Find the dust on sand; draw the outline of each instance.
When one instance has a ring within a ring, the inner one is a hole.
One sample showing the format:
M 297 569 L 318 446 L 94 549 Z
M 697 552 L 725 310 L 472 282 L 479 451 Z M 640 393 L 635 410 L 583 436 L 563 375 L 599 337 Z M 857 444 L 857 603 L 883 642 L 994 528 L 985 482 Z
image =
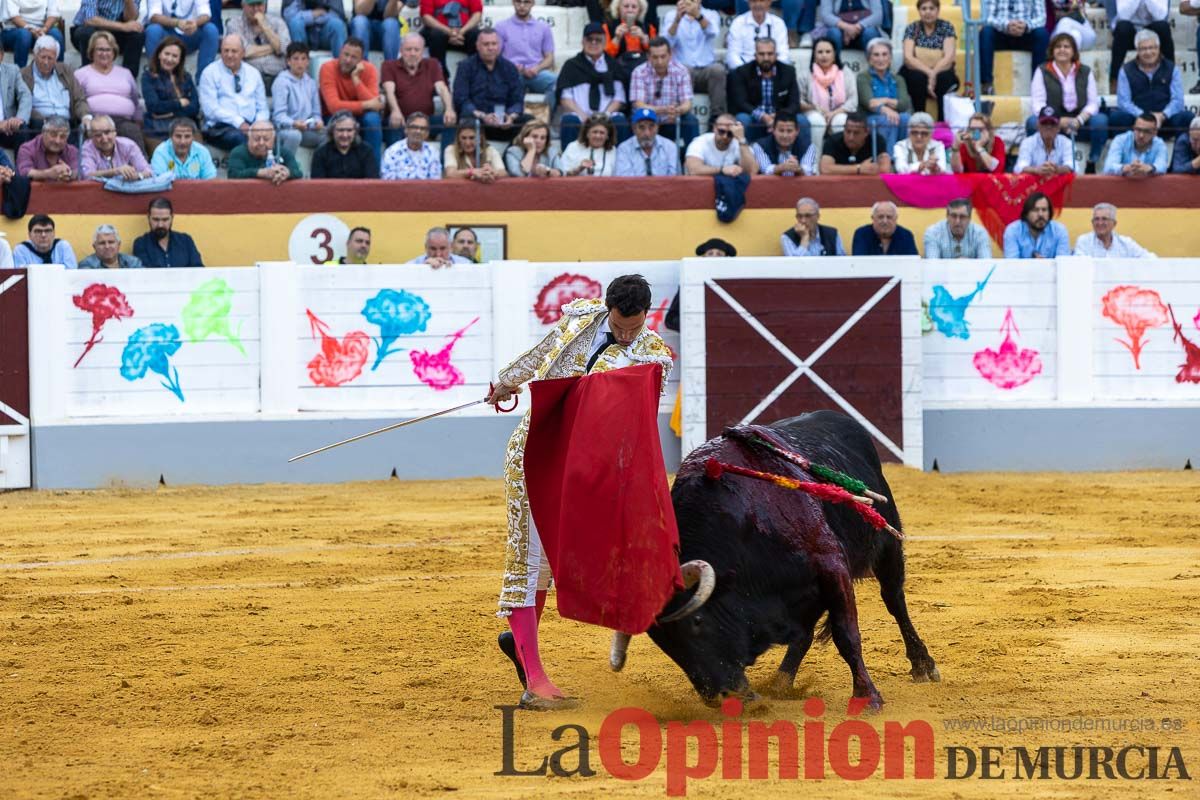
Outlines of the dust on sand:
M 624 673 L 608 672 L 608 632 L 562 620 L 550 608 L 543 626 L 543 658 L 553 678 L 588 701 L 579 711 L 516 718 L 514 763 L 525 770 L 576 737 L 553 742 L 550 731 L 570 722 L 592 733 L 591 778 L 495 777 L 501 766 L 501 704 L 515 703 L 520 689 L 494 641 L 504 624 L 493 616 L 502 555 L 502 488 L 497 480 L 0 494 L 0 795 L 7 797 L 120 797 L 357 798 L 455 795 L 461 797 L 664 796 L 664 765 L 640 783 L 619 781 L 604 772 L 594 739 L 607 712 L 639 705 L 663 720 L 722 719 L 697 701 L 682 673 L 644 637 L 635 638 Z M 807 794 L 820 797 L 1197 796 L 1196 781 L 1012 781 L 1011 747 L 1088 744 L 1181 746 L 1189 772 L 1199 780 L 1200 547 L 1197 543 L 1197 479 L 1194 473 L 950 476 L 888 470 L 908 535 L 908 599 L 916 625 L 941 669 L 942 684 L 911 684 L 902 644 L 871 580 L 857 587 L 865 660 L 887 704 L 873 723 L 927 719 L 936 731 L 936 780 L 860 781 L 707 780 L 690 783 L 691 796 L 730 798 Z M 772 701 L 758 719 L 804 721 L 803 697 L 825 697 L 827 731 L 845 717 L 849 672 L 832 646 L 817 646 L 801 668 L 796 698 Z M 994 717 L 1179 721 L 1183 730 L 952 731 L 956 720 Z M 945 747 L 1007 746 L 1009 779 L 947 781 Z M 776 648 L 751 669 L 751 682 L 765 684 L 783 653 Z

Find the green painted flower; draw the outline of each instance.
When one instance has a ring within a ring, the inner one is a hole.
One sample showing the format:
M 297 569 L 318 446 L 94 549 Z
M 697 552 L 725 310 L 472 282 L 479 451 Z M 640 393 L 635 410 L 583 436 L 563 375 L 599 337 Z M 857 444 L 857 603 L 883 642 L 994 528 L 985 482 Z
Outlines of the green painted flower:
M 230 327 L 229 317 L 232 307 L 233 290 L 222 278 L 214 278 L 202 284 L 193 291 L 187 304 L 182 311 L 183 326 L 190 341 L 195 342 L 202 341 L 215 334 L 224 338 L 237 348 L 244 356 L 246 353 L 238 336 Z

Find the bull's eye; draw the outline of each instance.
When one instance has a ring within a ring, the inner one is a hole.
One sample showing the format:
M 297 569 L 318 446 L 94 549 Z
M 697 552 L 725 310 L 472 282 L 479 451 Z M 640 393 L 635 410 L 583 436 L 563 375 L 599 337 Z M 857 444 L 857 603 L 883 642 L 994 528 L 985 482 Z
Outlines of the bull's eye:
M 698 632 L 701 630 L 703 623 L 702 615 L 700 613 L 696 613 L 691 616 L 691 625 L 694 631 Z

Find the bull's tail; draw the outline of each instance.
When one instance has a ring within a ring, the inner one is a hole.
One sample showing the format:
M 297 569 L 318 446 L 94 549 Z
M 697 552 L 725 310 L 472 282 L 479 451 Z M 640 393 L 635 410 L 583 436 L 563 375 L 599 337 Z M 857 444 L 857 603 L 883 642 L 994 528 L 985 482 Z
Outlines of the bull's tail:
M 827 611 L 819 621 L 815 637 L 818 642 L 826 644 L 832 639 L 833 634 L 831 620 Z

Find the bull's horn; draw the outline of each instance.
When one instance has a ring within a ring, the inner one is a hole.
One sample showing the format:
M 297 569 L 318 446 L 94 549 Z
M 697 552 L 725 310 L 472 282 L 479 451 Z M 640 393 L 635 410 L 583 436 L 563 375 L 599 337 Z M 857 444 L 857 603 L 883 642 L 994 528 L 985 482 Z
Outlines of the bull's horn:
M 614 632 L 610 653 L 610 666 L 613 671 L 618 672 L 622 670 L 626 661 L 627 651 L 632 635 L 620 632 Z
M 709 598 L 715 587 L 715 572 L 709 563 L 701 560 L 693 560 L 681 565 L 681 571 L 684 579 L 685 587 L 689 588 L 698 584 L 694 595 L 684 606 L 668 615 L 658 618 L 655 623 L 660 624 L 676 621 L 697 611 Z

